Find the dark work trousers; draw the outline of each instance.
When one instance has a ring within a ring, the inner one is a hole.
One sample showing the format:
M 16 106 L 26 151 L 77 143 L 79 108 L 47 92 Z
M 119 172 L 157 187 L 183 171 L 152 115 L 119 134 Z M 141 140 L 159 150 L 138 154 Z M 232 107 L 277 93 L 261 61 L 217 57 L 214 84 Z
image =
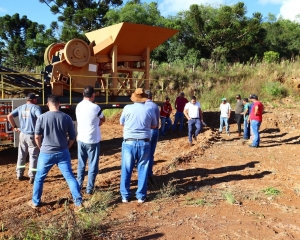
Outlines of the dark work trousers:
M 239 135 L 241 132 L 241 126 L 243 119 L 243 115 L 241 114 L 235 114 L 235 121 L 237 122 L 238 130 Z

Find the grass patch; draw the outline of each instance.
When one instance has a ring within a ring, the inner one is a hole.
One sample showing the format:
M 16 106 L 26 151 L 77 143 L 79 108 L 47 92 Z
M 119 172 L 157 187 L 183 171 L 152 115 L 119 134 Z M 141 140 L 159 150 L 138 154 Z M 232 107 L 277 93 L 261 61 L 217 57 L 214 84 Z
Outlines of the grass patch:
M 87 239 L 93 239 L 94 236 L 99 236 L 103 230 L 103 221 L 107 215 L 109 204 L 113 201 L 115 197 L 112 191 L 99 191 L 94 193 L 93 197 L 88 201 L 84 203 L 85 209 L 81 212 L 75 215 L 74 211 L 70 209 L 68 202 L 64 203 L 64 210 L 59 214 L 54 216 L 50 219 L 44 220 L 27 220 L 24 224 L 22 228 L 15 236 L 8 238 L 12 240 L 51 240 L 55 239 L 60 240 Z
M 203 206 L 207 203 L 206 200 L 202 199 L 195 199 L 191 197 L 186 197 L 186 205 L 190 205 Z
M 281 192 L 278 190 L 272 187 L 268 187 L 268 188 L 262 190 L 263 193 L 268 196 L 276 196 L 280 194 Z
M 236 203 L 236 201 L 234 196 L 231 192 L 227 192 L 223 194 L 223 195 L 225 199 L 228 203 L 232 204 Z
M 107 109 L 103 110 L 103 112 L 104 116 L 108 119 L 112 118 L 115 114 L 119 113 L 123 110 L 121 109 Z

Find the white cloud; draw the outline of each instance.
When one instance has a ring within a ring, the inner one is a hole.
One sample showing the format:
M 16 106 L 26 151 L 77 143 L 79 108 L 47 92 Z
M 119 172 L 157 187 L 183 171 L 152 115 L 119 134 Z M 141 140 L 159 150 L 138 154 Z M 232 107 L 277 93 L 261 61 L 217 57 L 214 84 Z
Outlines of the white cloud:
M 294 21 L 296 19 L 296 15 L 299 15 L 300 13 L 300 1 L 298 0 L 287 0 L 286 2 L 285 0 L 280 9 L 280 14 L 284 19 L 288 19 Z
M 194 4 L 198 4 L 198 5 L 202 4 L 207 5 L 205 4 L 216 5 L 221 4 L 225 1 L 221 0 L 160 0 L 162 1 L 158 1 L 158 6 L 160 11 L 163 16 L 174 15 L 175 15 L 179 12 L 184 10 L 188 10 L 190 6 L 190 5 Z
M 298 0 L 259 0 L 259 3 L 266 5 L 267 4 L 276 4 L 281 5 L 280 10 L 280 14 L 278 15 L 285 19 L 288 19 L 293 21 L 296 20 L 296 16 L 300 14 L 300 1 Z
M 0 7 L 0 13 L 4 13 L 8 11 L 4 8 Z

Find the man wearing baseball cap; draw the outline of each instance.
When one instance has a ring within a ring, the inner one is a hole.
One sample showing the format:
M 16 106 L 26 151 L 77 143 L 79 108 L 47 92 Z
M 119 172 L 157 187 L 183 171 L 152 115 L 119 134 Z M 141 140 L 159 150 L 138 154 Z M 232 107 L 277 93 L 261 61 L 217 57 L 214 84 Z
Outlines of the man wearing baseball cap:
M 262 116 L 264 108 L 263 104 L 259 101 L 258 100 L 258 96 L 254 94 L 250 94 L 250 99 L 253 103 L 250 114 L 249 118 L 251 122 L 251 127 L 253 135 L 253 140 L 251 145 L 249 145 L 249 147 L 258 148 L 260 143 L 260 136 L 259 131 L 261 124 L 262 120 Z
M 15 131 L 19 133 L 19 138 L 18 155 L 16 171 L 17 173 L 17 178 L 19 181 L 24 180 L 24 175 L 26 159 L 29 152 L 29 168 L 28 175 L 30 179 L 30 184 L 33 184 L 37 166 L 37 161 L 39 153 L 39 149 L 35 142 L 34 138 L 34 134 L 35 126 L 37 119 L 42 113 L 40 107 L 36 105 L 37 101 L 37 96 L 33 93 L 29 93 L 26 98 L 26 103 L 20 106 L 11 112 L 8 116 L 8 120 L 13 127 Z M 19 118 L 20 126 L 17 126 L 14 120 L 14 116 Z

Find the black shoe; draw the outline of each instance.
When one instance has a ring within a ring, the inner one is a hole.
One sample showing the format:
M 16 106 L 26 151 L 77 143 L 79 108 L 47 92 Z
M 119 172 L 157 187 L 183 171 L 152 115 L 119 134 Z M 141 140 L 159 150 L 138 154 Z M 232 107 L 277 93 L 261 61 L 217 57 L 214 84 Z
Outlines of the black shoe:
M 194 134 L 193 137 L 194 141 L 197 141 L 197 138 Z
M 25 180 L 24 176 L 17 176 L 17 180 L 20 181 L 21 181 Z
M 34 182 L 34 178 L 32 177 L 30 177 L 29 182 L 31 184 L 35 183 Z

